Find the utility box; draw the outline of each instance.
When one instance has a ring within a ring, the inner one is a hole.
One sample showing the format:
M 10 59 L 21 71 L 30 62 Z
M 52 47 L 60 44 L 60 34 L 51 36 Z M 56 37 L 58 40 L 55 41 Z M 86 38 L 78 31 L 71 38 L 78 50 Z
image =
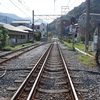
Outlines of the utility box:
M 94 43 L 98 43 L 98 36 L 96 35 L 93 36 L 93 41 Z
M 92 42 L 92 51 L 97 51 L 97 43 Z

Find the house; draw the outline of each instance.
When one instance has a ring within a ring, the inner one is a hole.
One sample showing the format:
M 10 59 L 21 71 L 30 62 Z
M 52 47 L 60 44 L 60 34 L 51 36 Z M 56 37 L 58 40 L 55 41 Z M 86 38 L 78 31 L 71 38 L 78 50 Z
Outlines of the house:
M 94 13 L 90 13 L 90 31 L 94 31 L 94 30 L 98 25 L 99 22 L 100 24 L 100 14 Z M 84 13 L 79 17 L 78 22 L 79 27 L 80 25 L 80 32 L 81 34 L 84 30 L 85 32 L 86 20 L 86 13 Z
M 92 43 L 92 51 L 95 51 L 97 48 L 97 43 L 95 43 L 95 37 L 98 38 L 95 36 L 94 35 L 95 32 L 94 31 L 98 26 L 98 25 L 100 22 L 100 14 L 96 13 L 90 13 L 89 27 L 89 29 L 90 33 L 91 33 L 89 37 L 89 41 L 93 41 L 90 43 L 89 42 L 90 46 Z M 79 33 L 85 34 L 86 26 L 85 28 L 86 24 L 86 13 L 83 13 L 79 18 L 78 23 L 80 27 L 79 29 Z
M 1 23 L 0 21 L 1 26 L 2 24 L 4 28 L 5 27 L 8 31 L 8 34 L 9 38 L 7 44 L 12 46 L 15 45 L 25 43 L 28 41 L 28 36 L 27 38 L 28 34 L 28 31 L 25 31 L 19 28 L 13 26 L 9 24 Z
M 14 27 L 19 26 L 23 25 L 21 26 L 27 26 L 25 27 L 31 28 L 31 21 L 29 20 L 16 20 L 12 21 L 11 25 L 16 26 Z
M 92 22 L 93 26 L 96 27 L 97 27 L 98 23 L 100 23 L 100 14 L 96 13 L 90 13 L 90 22 Z M 78 24 L 81 25 L 85 26 L 86 22 L 86 13 L 84 13 L 79 17 L 78 22 Z
M 67 27 L 71 24 L 70 21 L 65 19 L 66 20 L 61 20 L 61 25 L 60 23 L 61 28 L 61 32 L 63 35 L 67 35 L 67 33 L 65 29 L 67 28 L 65 27 Z
M 35 22 L 34 25 L 34 30 L 35 32 L 40 31 L 41 33 L 41 38 L 45 38 L 47 35 L 47 29 L 46 24 L 38 22 Z
M 18 26 L 16 27 L 22 30 L 27 31 L 28 32 L 27 36 L 28 34 L 27 39 L 28 41 L 32 39 L 33 39 L 33 29 L 29 28 L 25 26 L 24 26 L 20 25 L 22 26 Z

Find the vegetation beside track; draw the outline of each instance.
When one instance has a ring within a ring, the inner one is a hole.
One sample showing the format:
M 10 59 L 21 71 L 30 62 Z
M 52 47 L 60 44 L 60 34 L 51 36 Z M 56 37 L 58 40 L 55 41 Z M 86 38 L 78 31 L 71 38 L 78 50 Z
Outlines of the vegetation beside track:
M 26 44 L 22 44 L 13 46 L 6 46 L 5 49 L 15 50 L 20 48 L 24 46 L 27 46 L 33 43 L 24 43 Z
M 82 63 L 85 65 L 90 66 L 97 66 L 95 59 L 86 55 L 82 54 L 77 54 L 76 56 L 81 62 Z M 82 51 L 84 51 L 84 45 L 86 44 L 80 43 L 75 43 L 74 46 Z M 72 43 L 71 42 L 69 43 L 65 41 L 62 42 L 66 45 L 66 46 L 70 48 L 71 51 L 72 49 Z M 95 53 L 97 52 L 92 52 L 91 49 L 90 45 L 89 47 L 89 52 L 88 53 L 93 56 L 95 56 Z
M 82 64 L 93 67 L 96 66 L 97 66 L 95 59 L 86 55 L 82 54 L 77 54 L 76 57 L 80 60 Z

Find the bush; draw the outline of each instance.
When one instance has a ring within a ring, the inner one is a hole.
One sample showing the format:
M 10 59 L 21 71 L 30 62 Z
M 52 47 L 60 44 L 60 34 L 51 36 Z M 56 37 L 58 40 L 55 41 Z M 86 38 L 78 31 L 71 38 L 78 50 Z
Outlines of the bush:
M 3 50 L 6 45 L 8 37 L 8 30 L 1 25 L 0 26 L 0 50 Z

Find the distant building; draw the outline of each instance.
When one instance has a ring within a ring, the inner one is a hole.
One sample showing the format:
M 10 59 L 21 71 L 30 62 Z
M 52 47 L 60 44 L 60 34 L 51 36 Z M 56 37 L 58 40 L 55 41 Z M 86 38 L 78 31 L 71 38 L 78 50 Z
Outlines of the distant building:
M 34 30 L 35 32 L 40 31 L 41 33 L 41 38 L 43 38 L 47 36 L 47 29 L 46 24 L 38 22 L 35 22 L 34 25 Z
M 90 19 L 91 25 L 92 23 L 94 27 L 97 27 L 98 23 L 100 23 L 100 14 L 96 13 L 90 13 Z M 84 13 L 79 17 L 78 21 L 78 25 L 80 25 L 85 26 L 86 22 L 86 13 Z
M 29 28 L 31 28 L 31 21 L 29 20 L 15 20 L 13 21 L 12 21 L 11 25 L 16 26 L 14 27 L 19 26 L 25 26 Z
M 100 14 L 96 13 L 90 13 L 90 17 L 89 20 L 90 18 L 89 23 L 89 27 L 90 25 L 89 30 L 90 34 L 91 33 L 89 37 L 89 41 L 92 41 L 92 51 L 96 50 L 97 48 L 97 43 L 95 41 L 95 37 L 98 38 L 96 37 L 98 36 L 94 36 L 95 31 L 94 33 L 94 31 L 100 22 Z M 85 34 L 86 28 L 86 13 L 83 13 L 79 18 L 78 22 L 79 28 L 79 33 L 84 34 Z M 91 43 L 90 42 L 90 44 L 91 44 Z
M 15 45 L 25 43 L 28 41 L 28 36 L 29 32 L 27 31 L 25 31 L 19 28 L 13 26 L 9 24 L 1 23 L 0 21 L 1 26 L 2 24 L 4 28 L 5 27 L 9 32 L 8 31 L 9 38 L 7 43 L 9 44 L 7 45 L 12 45 L 10 46 Z
M 29 41 L 29 40 L 33 39 L 33 29 L 29 28 L 25 26 L 17 26 L 17 28 L 21 29 L 28 32 L 27 40 Z
M 61 33 L 64 35 L 66 35 L 67 34 L 65 28 L 66 30 L 66 26 L 67 28 L 70 24 L 70 21 L 68 20 L 61 20 L 61 24 L 60 25 L 61 29 Z

